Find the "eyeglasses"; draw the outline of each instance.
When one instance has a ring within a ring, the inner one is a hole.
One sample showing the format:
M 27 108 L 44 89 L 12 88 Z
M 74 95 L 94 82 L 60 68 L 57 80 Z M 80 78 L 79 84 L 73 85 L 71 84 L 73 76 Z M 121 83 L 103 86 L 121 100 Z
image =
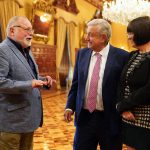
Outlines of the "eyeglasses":
M 27 32 L 34 33 L 34 30 L 30 28 L 26 28 L 18 25 L 19 26 L 12 26 L 15 27 L 21 28 Z

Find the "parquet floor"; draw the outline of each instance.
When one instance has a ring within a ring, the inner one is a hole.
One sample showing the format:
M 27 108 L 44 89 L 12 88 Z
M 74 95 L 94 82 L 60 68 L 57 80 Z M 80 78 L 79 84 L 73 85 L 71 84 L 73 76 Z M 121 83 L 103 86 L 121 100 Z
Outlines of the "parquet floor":
M 67 93 L 65 92 L 67 91 L 47 91 L 49 92 L 43 91 L 42 94 L 43 99 L 44 115 L 44 120 L 43 127 L 38 129 L 35 133 L 34 140 L 34 150 L 72 150 L 72 146 L 74 133 L 75 129 L 73 121 L 70 123 L 66 123 L 63 116 L 66 100 Z

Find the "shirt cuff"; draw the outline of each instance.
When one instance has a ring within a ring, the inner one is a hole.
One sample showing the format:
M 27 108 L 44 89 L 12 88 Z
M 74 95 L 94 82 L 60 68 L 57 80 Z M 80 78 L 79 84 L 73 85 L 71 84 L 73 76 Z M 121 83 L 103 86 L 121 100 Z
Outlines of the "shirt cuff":
M 73 112 L 73 110 L 69 108 L 68 108 L 66 109 L 65 110 L 65 111 L 69 111 Z

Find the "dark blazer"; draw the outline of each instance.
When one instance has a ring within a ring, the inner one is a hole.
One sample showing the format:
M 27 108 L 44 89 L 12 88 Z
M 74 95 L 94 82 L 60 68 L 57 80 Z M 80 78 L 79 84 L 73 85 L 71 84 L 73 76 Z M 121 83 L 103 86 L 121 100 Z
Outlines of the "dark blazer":
M 0 131 L 9 132 L 19 133 L 32 132 L 39 127 L 42 121 L 42 106 L 40 92 L 38 88 L 32 88 L 32 83 L 31 81 L 36 78 L 32 71 L 32 70 L 29 65 L 25 58 L 12 42 L 9 39 L 5 39 L 0 45 Z M 36 64 L 30 51 L 30 56 L 35 66 L 37 74 L 37 78 L 38 76 L 38 69 Z
M 128 52 L 122 50 L 118 48 L 116 48 L 110 45 L 110 51 L 109 51 L 104 72 L 103 82 L 102 87 L 102 93 L 104 109 L 105 116 L 106 126 L 111 133 L 113 134 L 117 133 L 120 127 L 119 123 L 120 119 L 119 115 L 116 111 L 116 104 L 117 88 L 120 75 L 124 65 L 128 58 Z M 72 84 L 68 97 L 66 108 L 68 108 L 72 109 L 75 113 L 75 125 L 78 125 L 80 113 L 84 103 L 86 82 L 88 74 L 89 65 L 92 52 L 92 50 L 88 48 L 84 48 L 84 49 L 78 51 L 77 57 Z

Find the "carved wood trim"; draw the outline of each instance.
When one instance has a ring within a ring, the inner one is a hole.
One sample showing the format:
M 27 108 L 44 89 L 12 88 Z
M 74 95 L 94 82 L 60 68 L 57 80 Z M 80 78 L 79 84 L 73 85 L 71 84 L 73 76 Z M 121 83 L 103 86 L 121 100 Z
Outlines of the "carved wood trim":
M 64 10 L 71 13 L 76 14 L 80 13 L 79 12 L 79 11 L 76 4 L 75 0 L 69 0 L 69 5 L 67 4 L 67 0 L 54 0 L 53 4 L 54 6 Z
M 53 7 L 51 2 L 48 2 L 44 0 L 38 0 L 37 2 L 33 3 L 33 10 L 39 10 L 53 15 L 56 14 L 56 11 L 54 7 Z
M 101 0 L 84 0 L 87 2 L 100 9 L 102 9 L 103 1 Z

